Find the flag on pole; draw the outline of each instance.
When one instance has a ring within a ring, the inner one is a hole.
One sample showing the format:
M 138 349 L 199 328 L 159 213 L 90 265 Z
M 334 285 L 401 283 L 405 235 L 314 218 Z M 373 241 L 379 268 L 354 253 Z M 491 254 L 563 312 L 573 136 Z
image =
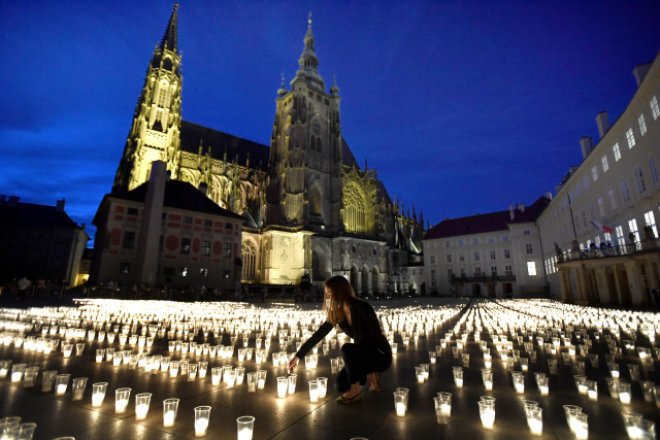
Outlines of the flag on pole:
M 597 229 L 601 232 L 610 234 L 614 232 L 614 230 L 612 227 L 605 225 L 602 223 L 595 221 L 591 221 L 590 223 Z

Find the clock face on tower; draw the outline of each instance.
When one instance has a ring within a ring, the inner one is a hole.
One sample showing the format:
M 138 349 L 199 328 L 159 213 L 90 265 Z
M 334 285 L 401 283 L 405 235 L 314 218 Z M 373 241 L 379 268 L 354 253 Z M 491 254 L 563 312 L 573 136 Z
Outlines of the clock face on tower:
M 316 120 L 314 120 L 311 127 L 312 129 L 312 134 L 316 136 L 319 136 L 321 132 L 321 125 L 320 121 Z

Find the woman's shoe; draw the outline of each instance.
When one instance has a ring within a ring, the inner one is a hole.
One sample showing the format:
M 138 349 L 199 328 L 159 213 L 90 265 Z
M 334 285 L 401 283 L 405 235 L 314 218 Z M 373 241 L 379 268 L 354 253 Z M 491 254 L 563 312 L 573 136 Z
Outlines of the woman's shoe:
M 341 394 L 335 401 L 339 404 L 346 405 L 354 403 L 359 401 L 362 399 L 362 395 L 363 394 L 359 393 L 354 396 L 350 398 L 345 397 Z
M 372 392 L 380 392 L 379 373 L 375 372 L 374 373 L 370 373 L 367 375 L 368 383 L 368 390 Z

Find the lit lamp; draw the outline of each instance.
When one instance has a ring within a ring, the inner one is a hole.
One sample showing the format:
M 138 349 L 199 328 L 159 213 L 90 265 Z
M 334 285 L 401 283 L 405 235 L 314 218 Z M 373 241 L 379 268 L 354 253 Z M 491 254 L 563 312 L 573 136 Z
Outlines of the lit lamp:
M 195 420 L 194 424 L 195 432 L 195 437 L 202 437 L 206 436 L 210 420 L 211 406 L 199 406 L 194 408 Z

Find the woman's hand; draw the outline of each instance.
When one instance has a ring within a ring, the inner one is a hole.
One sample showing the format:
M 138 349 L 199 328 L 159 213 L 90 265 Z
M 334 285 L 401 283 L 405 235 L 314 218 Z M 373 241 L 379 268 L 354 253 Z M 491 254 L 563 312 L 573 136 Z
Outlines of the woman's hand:
M 299 362 L 299 358 L 296 356 L 294 356 L 290 361 L 288 365 L 288 370 L 289 374 L 293 373 L 297 367 Z

